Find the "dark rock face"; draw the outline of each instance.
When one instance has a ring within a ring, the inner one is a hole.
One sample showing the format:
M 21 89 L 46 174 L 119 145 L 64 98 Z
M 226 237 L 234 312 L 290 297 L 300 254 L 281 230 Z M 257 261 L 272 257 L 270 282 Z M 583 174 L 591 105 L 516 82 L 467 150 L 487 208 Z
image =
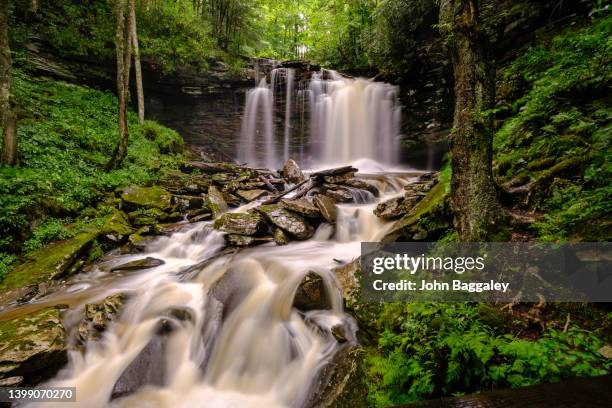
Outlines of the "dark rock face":
M 248 235 L 254 235 L 262 231 L 265 227 L 265 223 L 262 217 L 256 213 L 225 213 L 215 221 L 214 226 L 219 230 L 233 234 Z
M 285 209 L 280 205 L 276 204 L 277 205 L 264 205 L 259 207 L 258 210 L 263 214 L 266 219 L 277 227 L 282 229 L 298 239 L 304 240 L 313 236 L 314 232 L 314 228 L 304 220 L 304 218 L 297 214 Z
M 295 294 L 293 306 L 302 311 L 329 309 L 331 305 L 329 298 L 327 294 L 325 284 L 321 276 L 313 272 L 309 272 L 301 281 Z

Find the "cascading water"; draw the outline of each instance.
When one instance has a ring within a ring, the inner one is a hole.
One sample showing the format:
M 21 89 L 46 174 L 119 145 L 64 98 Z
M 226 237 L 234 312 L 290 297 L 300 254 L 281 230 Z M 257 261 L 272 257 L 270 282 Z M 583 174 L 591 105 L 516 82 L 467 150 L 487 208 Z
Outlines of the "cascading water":
M 305 166 L 316 166 L 344 164 L 361 159 L 369 159 L 387 166 L 398 164 L 401 114 L 397 88 L 389 84 L 358 78 L 346 78 L 334 71 L 315 72 L 309 82 L 296 81 L 296 70 L 291 68 L 276 68 L 270 72 L 270 86 L 263 82 L 247 94 L 238 158 L 242 161 L 254 166 L 280 167 L 288 158 L 293 158 Z M 284 119 L 281 140 L 275 134 L 281 134 L 280 127 L 273 118 L 274 112 L 284 110 Z M 267 102 L 272 103 L 272 108 L 260 109 L 260 99 L 265 93 Z M 264 123 L 265 138 L 260 137 L 261 132 L 256 123 Z M 307 99 L 308 114 L 304 113 Z M 271 124 L 269 133 L 266 124 Z
M 332 327 L 342 325 L 350 342 L 354 342 L 355 322 L 343 310 L 342 294 L 335 276 L 331 271 L 336 265 L 336 258 L 348 263 L 359 255 L 361 241 L 379 240 L 390 227 L 371 213 L 378 200 L 368 193 L 354 191 L 356 204 L 339 204 L 336 231 L 328 224 L 321 224 L 313 239 L 284 246 L 268 244 L 229 255 L 219 254 L 224 245 L 224 235 L 212 229 L 209 223 L 194 224 L 168 237 L 160 238 L 150 244 L 146 255 L 164 260 L 165 264 L 152 269 L 124 274 L 109 272 L 112 267 L 143 255 L 129 255 L 109 260 L 90 273 L 77 279 L 60 296 L 78 298 L 64 319 L 73 337 L 78 335 L 78 322 L 85 304 L 118 293 L 128 293 L 129 300 L 117 321 L 109 326 L 102 339 L 88 341 L 82 351 L 70 351 L 68 365 L 47 386 L 68 386 L 77 388 L 77 402 L 71 406 L 92 408 L 112 406 L 119 407 L 300 407 L 306 405 L 320 369 L 328 363 L 342 346 L 332 335 Z M 300 312 L 292 306 L 294 294 L 301 280 L 310 271 L 315 271 L 323 278 L 331 305 L 329 309 Z M 386 177 L 375 182 L 384 199 L 401 191 L 402 181 Z M 113 282 L 101 288 L 99 284 L 106 276 Z M 52 403 L 45 402 L 40 407 L 53 407 Z

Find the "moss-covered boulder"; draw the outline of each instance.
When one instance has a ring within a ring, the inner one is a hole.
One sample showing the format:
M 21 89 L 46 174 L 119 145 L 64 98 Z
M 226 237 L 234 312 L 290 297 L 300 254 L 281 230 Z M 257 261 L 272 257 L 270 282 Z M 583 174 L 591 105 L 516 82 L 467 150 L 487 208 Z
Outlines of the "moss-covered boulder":
M 440 181 L 405 215 L 394 224 L 389 233 L 383 238 L 382 242 L 394 242 L 401 238 L 410 241 L 422 241 L 428 239 L 438 239 L 436 235 L 440 235 L 452 227 L 452 216 L 449 203 L 450 197 L 450 173 L 448 172 L 440 177 Z
M 46 308 L 21 316 L 0 323 L 0 378 L 7 378 L 17 376 L 40 379 L 52 374 L 60 368 L 67 361 L 65 331 L 60 318 L 60 311 L 55 308 Z
M 314 234 L 314 228 L 304 220 L 302 216 L 287 210 L 278 204 L 273 205 L 265 205 L 258 207 L 258 209 L 268 221 L 297 239 L 303 240 L 311 238 Z
M 226 213 L 215 220 L 214 225 L 215 228 L 231 234 L 250 235 L 256 235 L 264 229 L 266 225 L 264 219 L 258 213 Z
M 208 191 L 207 198 L 206 202 L 208 207 L 215 218 L 228 210 L 228 206 L 223 194 L 215 186 L 211 186 Z
M 135 230 L 130 224 L 127 215 L 123 212 L 115 209 L 112 214 L 108 216 L 100 232 L 107 240 L 117 243 L 123 243 Z
M 30 253 L 26 254 L 26 261 L 8 274 L 0 284 L 0 291 L 17 288 L 50 280 L 65 277 L 72 266 L 78 258 L 87 252 L 98 235 L 98 231 L 86 231 L 78 234 L 70 239 L 52 244 Z
M 136 186 L 132 186 L 124 189 L 121 195 L 122 204 L 126 210 L 131 211 L 142 209 L 153 209 L 166 210 L 170 208 L 172 204 L 172 195 L 165 189 L 159 186 L 146 187 Z

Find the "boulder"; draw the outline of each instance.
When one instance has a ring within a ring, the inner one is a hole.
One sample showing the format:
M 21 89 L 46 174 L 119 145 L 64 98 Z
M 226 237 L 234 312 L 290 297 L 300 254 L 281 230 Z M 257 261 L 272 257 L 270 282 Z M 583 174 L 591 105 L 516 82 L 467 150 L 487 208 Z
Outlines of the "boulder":
M 218 217 L 220 215 L 228 210 L 228 206 L 224 198 L 222 193 L 214 186 L 210 186 L 207 196 L 207 204 L 214 218 Z
M 51 307 L 38 310 L 0 323 L 0 378 L 7 379 L 17 376 L 28 378 L 35 378 L 39 380 L 55 373 L 67 361 L 66 344 L 66 333 L 61 321 L 60 313 L 58 309 Z
M 165 261 L 156 258 L 150 257 L 139 259 L 115 266 L 110 269 L 111 272 L 120 271 L 131 271 L 135 270 L 148 269 L 160 266 L 165 264 Z
M 166 210 L 171 207 L 172 195 L 165 189 L 159 186 L 146 187 L 136 186 L 132 186 L 124 189 L 121 198 L 123 206 L 126 210 L 131 211 L 141 209 L 153 209 Z
M 318 219 L 322 217 L 320 210 L 311 202 L 305 199 L 298 199 L 294 200 L 288 199 L 282 199 L 280 203 L 285 208 L 292 211 L 309 218 Z
M 372 187 L 372 185 L 361 179 L 355 178 L 350 178 L 346 180 L 342 183 L 350 187 L 361 189 L 368 190 Z
M 254 235 L 262 231 L 265 227 L 265 223 L 262 217 L 256 213 L 226 213 L 215 220 L 214 225 L 215 228 L 231 234 L 250 235 Z
M 274 240 L 277 245 L 284 245 L 288 244 L 290 240 L 288 236 L 282 229 L 278 228 L 274 231 L 274 237 L 273 235 Z
M 156 224 L 160 222 L 167 221 L 170 215 L 159 209 L 155 208 L 151 208 L 149 209 L 140 209 L 129 213 L 128 216 L 134 226 L 140 227 L 145 226 L 151 226 Z
M 257 208 L 269 222 L 282 229 L 297 239 L 303 240 L 311 238 L 314 234 L 314 228 L 305 221 L 303 217 L 293 212 L 287 210 L 277 203 L 273 205 L 263 205 Z
M 107 329 L 109 324 L 116 319 L 127 298 L 124 294 L 118 294 L 109 296 L 99 303 L 93 304 L 87 304 L 85 307 L 85 312 L 83 320 L 79 323 L 78 330 L 78 340 L 82 345 L 89 340 L 99 340 L 102 332 Z
M 301 170 L 295 161 L 290 158 L 285 164 L 281 172 L 284 178 L 289 182 L 294 184 L 303 181 L 305 177 Z
M 324 280 L 321 276 L 314 272 L 308 272 L 302 279 L 297 289 L 294 299 L 293 306 L 298 309 L 304 311 L 330 309 L 331 307 L 331 303 L 327 293 Z
M 257 245 L 267 243 L 272 241 L 272 238 L 268 237 L 256 237 L 247 235 L 233 234 L 229 234 L 225 236 L 227 242 L 230 246 L 241 247 L 245 247 Z
M 402 205 L 404 201 L 404 196 L 395 197 L 385 201 L 378 204 L 373 213 L 378 217 L 388 219 L 399 217 L 405 213 L 404 209 Z
M 266 190 L 260 189 L 254 189 L 252 190 L 237 190 L 236 193 L 238 196 L 249 202 L 253 201 L 259 198 L 264 195 L 270 193 Z
M 100 232 L 105 238 L 112 242 L 119 243 L 124 243 L 128 236 L 134 232 L 134 228 L 129 224 L 128 217 L 124 212 L 115 209 L 112 214 L 108 216 Z
M 328 196 L 324 195 L 316 195 L 313 199 L 313 203 L 319 210 L 323 216 L 327 221 L 331 223 L 335 223 L 337 215 L 336 206 L 336 201 L 332 198 Z

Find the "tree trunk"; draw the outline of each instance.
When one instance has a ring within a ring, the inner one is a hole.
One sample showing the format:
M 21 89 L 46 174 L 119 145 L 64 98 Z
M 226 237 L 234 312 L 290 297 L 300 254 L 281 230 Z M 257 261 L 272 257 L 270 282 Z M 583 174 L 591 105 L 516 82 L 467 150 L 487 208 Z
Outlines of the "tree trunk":
M 11 166 L 17 164 L 17 131 L 16 118 L 13 109 L 13 98 L 11 90 L 11 64 L 12 66 L 8 34 L 8 0 L 0 0 L 0 108 L 2 113 L 3 133 L 3 143 L 0 164 Z
M 488 53 L 488 40 L 479 28 L 477 0 L 442 0 L 440 8 L 440 28 L 449 49 L 454 69 L 455 95 L 454 124 L 450 137 L 452 162 L 451 197 L 452 207 L 455 217 L 455 226 L 462 241 L 484 241 L 490 239 L 499 229 L 503 220 L 503 211 L 498 199 L 492 173 L 492 147 L 493 125 L 492 116 L 484 112 L 494 107 L 495 91 L 495 77 L 494 66 Z
M 143 87 L 139 45 L 137 33 L 136 15 L 133 2 L 132 2 L 130 11 L 131 29 L 131 44 L 133 48 L 136 85 L 137 94 L 138 110 L 139 123 L 143 124 L 145 117 L 144 96 Z
M 127 153 L 128 141 L 127 101 L 129 96 L 129 80 L 131 60 L 131 47 L 129 42 L 131 27 L 130 20 L 126 11 L 126 0 L 117 0 L 116 7 L 117 21 L 115 43 L 116 47 L 117 71 L 118 120 L 119 140 L 115 150 L 113 156 L 107 165 L 108 170 L 114 169 L 120 166 Z M 133 0 L 128 0 L 133 8 Z

